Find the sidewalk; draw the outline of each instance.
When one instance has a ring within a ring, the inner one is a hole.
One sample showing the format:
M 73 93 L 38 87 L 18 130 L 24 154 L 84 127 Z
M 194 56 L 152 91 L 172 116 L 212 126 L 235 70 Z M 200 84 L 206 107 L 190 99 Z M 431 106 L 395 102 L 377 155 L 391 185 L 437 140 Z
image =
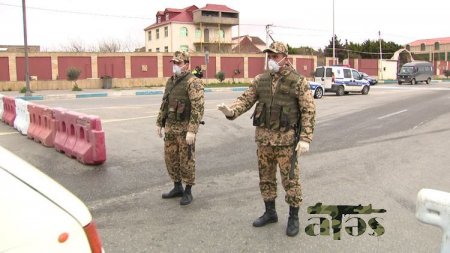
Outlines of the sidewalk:
M 397 84 L 397 80 L 379 80 L 377 84 Z M 444 81 L 446 80 L 433 80 L 430 82 L 435 83 L 439 83 Z
M 33 92 L 31 96 L 25 97 L 24 94 L 17 91 L 1 91 L 0 94 L 6 96 L 10 96 L 27 100 L 45 100 L 68 99 L 88 98 L 97 97 L 107 97 L 130 96 L 155 95 L 162 95 L 164 91 L 163 87 L 155 89 L 132 89 L 126 90 L 104 89 L 86 89 L 82 91 L 60 90 L 47 90 L 37 91 Z M 233 91 L 237 91 L 241 92 L 246 90 L 248 87 L 224 87 L 222 88 L 205 88 L 205 92 L 214 92 Z

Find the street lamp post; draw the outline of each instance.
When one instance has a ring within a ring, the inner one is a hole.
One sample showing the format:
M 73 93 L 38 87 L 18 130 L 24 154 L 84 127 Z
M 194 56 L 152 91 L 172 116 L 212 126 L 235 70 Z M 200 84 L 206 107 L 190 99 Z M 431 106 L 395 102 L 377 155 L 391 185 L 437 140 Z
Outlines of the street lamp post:
M 334 0 L 333 1 L 333 35 L 332 39 L 333 47 L 333 65 L 336 65 L 335 58 L 335 17 L 334 4 Z
M 205 52 L 205 67 L 206 65 L 205 72 L 205 81 L 207 85 L 208 82 L 208 72 L 209 56 L 209 52 L 207 49 Z
M 383 79 L 383 67 L 382 64 L 383 66 L 382 62 L 383 64 L 382 49 L 381 33 L 379 30 L 379 41 L 380 57 L 380 79 Z
M 25 0 L 22 0 L 23 21 L 24 37 L 24 41 L 25 61 L 25 73 L 26 87 L 26 91 L 25 96 L 30 96 L 31 94 L 30 90 L 29 75 L 28 53 L 27 36 L 26 17 L 26 9 Z

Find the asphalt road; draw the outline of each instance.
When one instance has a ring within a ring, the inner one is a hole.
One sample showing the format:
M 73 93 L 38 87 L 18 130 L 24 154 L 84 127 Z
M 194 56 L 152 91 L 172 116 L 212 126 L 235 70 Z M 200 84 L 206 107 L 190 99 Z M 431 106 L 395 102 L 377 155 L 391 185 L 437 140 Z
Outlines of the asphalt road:
M 304 202 L 300 210 L 300 234 L 293 239 L 284 234 L 289 211 L 279 182 L 277 208 L 280 222 L 261 228 L 253 228 L 250 223 L 263 213 L 263 203 L 259 193 L 254 129 L 251 125 L 250 112 L 233 121 L 227 121 L 215 106 L 221 102 L 230 103 L 241 92 L 214 92 L 206 94 L 205 126 L 202 126 L 197 138 L 197 185 L 193 187 L 194 202 L 188 206 L 181 207 L 177 200 L 162 200 L 160 194 L 172 187 L 164 165 L 162 140 L 155 135 L 155 121 L 162 95 L 53 100 L 35 102 L 100 116 L 106 136 L 107 161 L 101 166 L 85 166 L 50 148 L 46 148 L 18 134 L 4 124 L 0 124 L 0 144 L 42 170 L 70 190 L 88 205 L 98 225 L 106 252 L 358 252 L 438 252 L 442 234 L 438 228 L 419 223 L 414 215 L 417 192 L 424 187 L 450 192 L 449 148 L 450 144 L 450 83 L 429 85 L 403 86 L 391 85 L 373 86 L 368 96 L 356 94 L 339 97 L 329 93 L 319 100 L 315 100 L 317 108 L 317 124 L 310 152 L 302 158 L 301 168 Z M 342 229 L 341 240 L 333 240 L 332 235 L 310 236 L 305 233 L 304 228 L 315 221 L 315 216 L 307 213 L 307 208 L 319 202 L 328 205 L 366 205 L 386 209 L 387 213 L 357 216 L 367 220 L 376 216 L 386 231 L 382 236 L 370 236 L 370 226 L 361 236 L 350 236 Z

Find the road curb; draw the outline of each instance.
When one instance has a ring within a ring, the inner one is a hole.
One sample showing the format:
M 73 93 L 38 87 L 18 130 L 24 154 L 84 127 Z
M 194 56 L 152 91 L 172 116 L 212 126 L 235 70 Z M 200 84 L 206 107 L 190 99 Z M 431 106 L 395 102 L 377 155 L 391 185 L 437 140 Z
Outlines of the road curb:
M 95 92 L 74 94 L 74 93 L 55 94 L 41 95 L 29 96 L 27 97 L 22 95 L 16 96 L 18 95 L 12 97 L 28 100 L 46 100 L 69 99 L 94 98 L 99 97 L 108 97 L 131 96 L 156 95 L 160 95 L 164 94 L 164 90 L 137 90 L 139 91 L 131 90 L 125 90 L 123 91 Z M 244 91 L 249 87 L 226 87 L 222 88 L 205 88 L 204 91 L 207 92 L 222 92 L 226 91 L 233 92 L 240 92 Z M 2 94 L 6 96 L 12 96 L 7 94 Z
M 379 80 L 378 83 L 381 84 L 396 84 L 397 82 L 397 80 Z M 432 80 L 431 83 L 438 83 L 443 82 L 443 80 Z

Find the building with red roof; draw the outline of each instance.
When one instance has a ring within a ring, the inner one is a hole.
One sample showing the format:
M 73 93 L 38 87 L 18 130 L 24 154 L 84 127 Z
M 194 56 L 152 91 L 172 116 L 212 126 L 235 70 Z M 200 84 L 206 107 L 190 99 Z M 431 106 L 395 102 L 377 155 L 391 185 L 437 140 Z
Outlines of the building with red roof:
M 450 37 L 442 37 L 444 38 L 423 39 L 417 40 L 407 44 L 405 48 L 412 53 L 415 60 L 438 61 L 450 61 Z
M 155 22 L 144 29 L 146 38 L 145 49 L 148 52 L 169 52 L 182 51 L 195 52 L 228 53 L 232 52 L 232 27 L 239 24 L 239 12 L 224 5 L 212 4 L 206 4 L 206 6 L 199 8 L 194 5 L 181 9 L 171 8 L 167 8 L 163 11 L 156 12 L 156 18 Z
M 256 36 L 244 35 L 243 36 L 235 37 L 233 39 L 234 46 L 232 47 L 233 53 L 262 53 L 262 51 L 266 48 L 266 44 L 263 40 Z

